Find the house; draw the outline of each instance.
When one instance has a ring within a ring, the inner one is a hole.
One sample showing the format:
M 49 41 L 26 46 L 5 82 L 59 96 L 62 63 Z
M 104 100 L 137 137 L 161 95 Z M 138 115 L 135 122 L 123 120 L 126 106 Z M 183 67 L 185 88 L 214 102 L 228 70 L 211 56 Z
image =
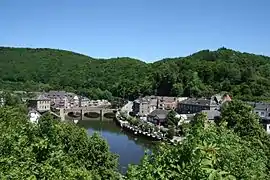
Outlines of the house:
M 255 113 L 260 117 L 261 121 L 260 121 L 261 123 L 264 127 L 267 133 L 270 134 L 270 103 L 258 102 L 246 102 L 246 103 L 254 108 L 254 113 Z
M 81 107 L 85 107 L 89 106 L 90 100 L 89 99 L 85 97 L 81 97 L 80 101 L 80 105 Z
M 210 110 L 215 109 L 217 108 L 217 104 L 210 99 L 204 98 L 189 98 L 187 99 L 182 101 L 178 103 L 178 104 L 177 112 L 180 114 L 192 114 L 200 112 L 203 110 Z
M 259 103 L 253 102 L 246 102 L 253 107 L 254 107 L 254 113 L 255 113 L 261 118 L 261 122 L 263 125 L 267 133 L 270 134 L 270 103 L 266 103 L 260 102 Z
M 51 100 L 51 103 L 53 107 L 58 108 L 70 108 L 74 107 L 85 106 L 89 104 L 89 99 L 82 97 L 79 96 L 73 93 L 62 91 L 50 91 L 46 93 L 44 93 L 44 97 L 45 96 Z M 82 100 L 84 102 L 81 102 L 81 98 Z
M 68 96 L 66 92 L 64 91 L 49 91 L 49 92 L 44 94 L 44 96 L 45 96 L 51 100 L 52 107 L 53 106 L 57 108 L 67 108 L 69 104 L 68 103 Z M 70 98 L 72 98 L 71 96 Z
M 175 110 L 177 107 L 178 99 L 175 97 L 170 97 L 160 96 L 162 97 L 157 97 L 158 101 L 158 109 L 165 109 L 170 110 L 168 109 Z
M 188 98 L 184 100 L 179 102 L 178 105 L 177 112 L 180 114 L 191 114 L 198 113 L 204 110 L 208 110 L 211 111 L 215 110 L 219 110 L 220 108 L 223 104 L 224 103 L 228 101 L 231 101 L 231 97 L 227 94 L 226 93 L 223 95 L 219 94 L 215 95 L 210 98 Z
M 169 112 L 169 110 L 159 109 L 157 109 L 155 110 L 149 114 L 148 113 L 147 120 L 150 122 L 156 124 L 161 124 L 163 125 L 166 121 L 167 116 Z
M 146 116 L 150 113 L 156 109 L 157 109 L 158 101 L 158 99 L 154 96 L 145 96 L 147 97 L 140 98 L 136 100 L 133 103 L 133 105 L 132 109 L 134 114 L 137 115 L 142 116 Z
M 28 116 L 31 122 L 33 123 L 37 123 L 39 119 L 41 116 L 41 115 L 38 111 L 34 110 L 30 110 L 28 114 Z
M 28 100 L 28 107 L 31 107 L 29 108 L 34 109 L 39 112 L 43 112 L 50 111 L 51 105 L 51 100 L 43 95 L 38 96 L 36 99 L 32 99 Z
M 111 104 L 111 103 L 107 101 L 109 100 L 107 100 L 101 99 L 103 100 L 89 100 L 89 104 L 88 102 L 89 106 L 98 106 L 96 107 L 101 106 L 110 106 Z
M 253 104 L 254 110 L 254 112 L 259 115 L 259 117 L 266 121 L 270 121 L 270 104 L 268 103 L 255 103 Z
M 177 108 L 178 98 L 174 97 L 158 96 L 144 96 L 146 97 L 141 97 L 134 101 L 132 109 L 133 109 L 133 113 L 140 116 L 146 116 L 153 111 L 157 109 L 170 110 L 174 110 Z

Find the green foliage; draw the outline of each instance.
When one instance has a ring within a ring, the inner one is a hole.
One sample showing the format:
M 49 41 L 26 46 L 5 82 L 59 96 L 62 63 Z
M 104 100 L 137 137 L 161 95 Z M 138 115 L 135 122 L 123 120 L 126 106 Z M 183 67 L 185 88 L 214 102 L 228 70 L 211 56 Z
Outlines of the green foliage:
M 269 161 L 269 157 L 267 149 L 261 148 L 252 140 L 247 138 L 243 138 L 232 130 L 227 128 L 225 121 L 218 126 L 212 123 L 208 123 L 206 115 L 203 113 L 198 113 L 192 123 L 191 129 L 185 140 L 180 144 L 176 146 L 171 146 L 167 144 L 163 145 L 151 155 L 146 155 L 142 161 L 141 165 L 134 165 L 129 167 L 127 174 L 127 179 L 144 179 L 148 180 L 161 179 L 167 180 L 182 179 L 230 179 L 234 180 L 239 179 L 263 179 L 267 179 L 269 176 L 269 169 L 268 165 Z M 243 111 L 247 110 L 244 104 L 242 105 Z M 224 113 L 222 118 L 229 118 Z M 257 131 L 257 129 L 251 129 L 251 131 Z M 251 132 L 252 136 L 255 133 Z M 263 147 L 263 142 L 260 143 Z
M 170 127 L 168 131 L 168 138 L 172 139 L 175 135 L 175 128 L 174 127 Z
M 249 141 L 252 146 L 256 147 L 258 151 L 264 151 L 268 157 L 268 161 L 267 166 L 270 171 L 270 138 L 259 122 L 259 116 L 254 113 L 253 112 L 253 107 L 250 106 L 239 101 L 232 101 L 222 108 L 222 114 L 221 123 L 225 124 L 227 127 L 231 129 L 241 137 L 246 140 Z
M 224 48 L 219 49 L 215 51 L 204 50 L 187 57 L 167 59 L 153 63 L 147 64 L 141 61 L 125 57 L 121 58 L 113 58 L 108 60 L 100 59 L 96 59 L 79 54 L 62 50 L 46 49 L 14 48 L 0 47 L 0 89 L 35 91 L 59 90 L 63 89 L 85 95 L 94 99 L 102 98 L 111 99 L 112 96 L 132 99 L 136 98 L 140 95 L 149 95 L 153 94 L 171 96 L 209 96 L 216 92 L 227 91 L 235 98 L 246 100 L 269 100 L 270 94 L 270 82 L 269 78 L 270 58 L 268 57 L 239 52 Z
M 260 120 L 258 116 L 253 112 L 253 108 L 249 105 L 242 103 L 244 102 L 238 101 L 232 101 L 223 106 L 221 115 L 222 117 L 222 121 L 226 122 L 228 127 L 231 128 L 237 133 L 241 136 L 251 136 L 262 137 L 266 134 L 259 122 Z
M 176 127 L 177 125 L 178 127 L 178 123 L 180 119 L 178 118 L 176 118 L 176 112 L 172 110 L 167 114 L 166 121 L 167 119 L 167 124 L 170 126 Z
M 19 96 L 15 94 L 10 93 L 12 92 L 5 91 L 7 92 L 2 92 L 0 95 L 0 97 L 4 99 L 4 105 L 9 106 L 17 106 L 18 104 L 22 104 L 21 100 Z
M 1 132 L 0 137 L 0 178 L 3 179 L 105 179 L 119 179 L 120 177 L 117 171 L 117 157 L 109 151 L 107 143 L 96 134 L 92 136 L 88 136 L 85 130 L 68 123 L 62 123 L 55 120 L 48 114 L 41 118 L 38 124 L 33 124 L 28 121 L 26 116 L 17 109 L 7 107 L 0 109 L 0 128 Z

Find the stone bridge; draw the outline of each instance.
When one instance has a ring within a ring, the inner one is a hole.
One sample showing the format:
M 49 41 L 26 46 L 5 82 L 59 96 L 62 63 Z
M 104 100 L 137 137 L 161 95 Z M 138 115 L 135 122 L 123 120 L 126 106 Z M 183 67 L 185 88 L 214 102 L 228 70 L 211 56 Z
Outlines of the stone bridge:
M 119 110 L 117 109 L 112 109 L 104 107 L 105 108 L 99 107 L 76 107 L 72 108 L 67 108 L 62 110 L 62 113 L 64 113 L 64 115 L 68 115 L 68 113 L 73 113 L 80 114 L 81 121 L 85 115 L 85 114 L 90 113 L 95 113 L 99 114 L 100 118 L 102 119 L 104 115 L 104 114 L 109 113 L 115 113 Z

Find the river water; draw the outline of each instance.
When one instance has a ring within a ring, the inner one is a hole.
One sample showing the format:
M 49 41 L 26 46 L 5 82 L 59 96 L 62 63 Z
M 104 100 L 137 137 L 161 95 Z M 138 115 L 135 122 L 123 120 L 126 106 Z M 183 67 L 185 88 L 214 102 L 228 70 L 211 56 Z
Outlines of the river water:
M 134 136 L 133 134 L 122 131 L 120 127 L 116 125 L 114 121 L 110 119 L 105 119 L 102 121 L 95 119 L 91 120 L 85 120 L 79 121 L 78 125 L 87 129 L 87 131 L 90 135 L 94 132 L 98 132 L 108 143 L 110 147 L 111 152 L 115 153 L 119 155 L 119 168 L 120 172 L 125 173 L 127 169 L 128 164 L 139 164 L 141 159 L 144 155 L 145 151 L 152 150 L 156 145 L 156 143 L 143 138 Z

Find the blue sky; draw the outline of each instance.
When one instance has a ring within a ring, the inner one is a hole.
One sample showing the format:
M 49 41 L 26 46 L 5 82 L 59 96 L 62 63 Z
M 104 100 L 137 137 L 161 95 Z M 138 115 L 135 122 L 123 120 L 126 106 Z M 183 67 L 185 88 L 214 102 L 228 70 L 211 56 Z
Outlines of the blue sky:
M 199 50 L 205 49 L 209 49 L 213 50 L 223 46 L 233 49 L 259 54 L 270 55 L 270 0 L 264 0 L 148 0 L 0 0 L 0 46 L 44 47 L 70 50 L 85 54 L 94 57 L 106 58 L 127 56 L 140 59 L 149 62 L 161 59 L 167 57 L 176 57 L 189 55 Z

